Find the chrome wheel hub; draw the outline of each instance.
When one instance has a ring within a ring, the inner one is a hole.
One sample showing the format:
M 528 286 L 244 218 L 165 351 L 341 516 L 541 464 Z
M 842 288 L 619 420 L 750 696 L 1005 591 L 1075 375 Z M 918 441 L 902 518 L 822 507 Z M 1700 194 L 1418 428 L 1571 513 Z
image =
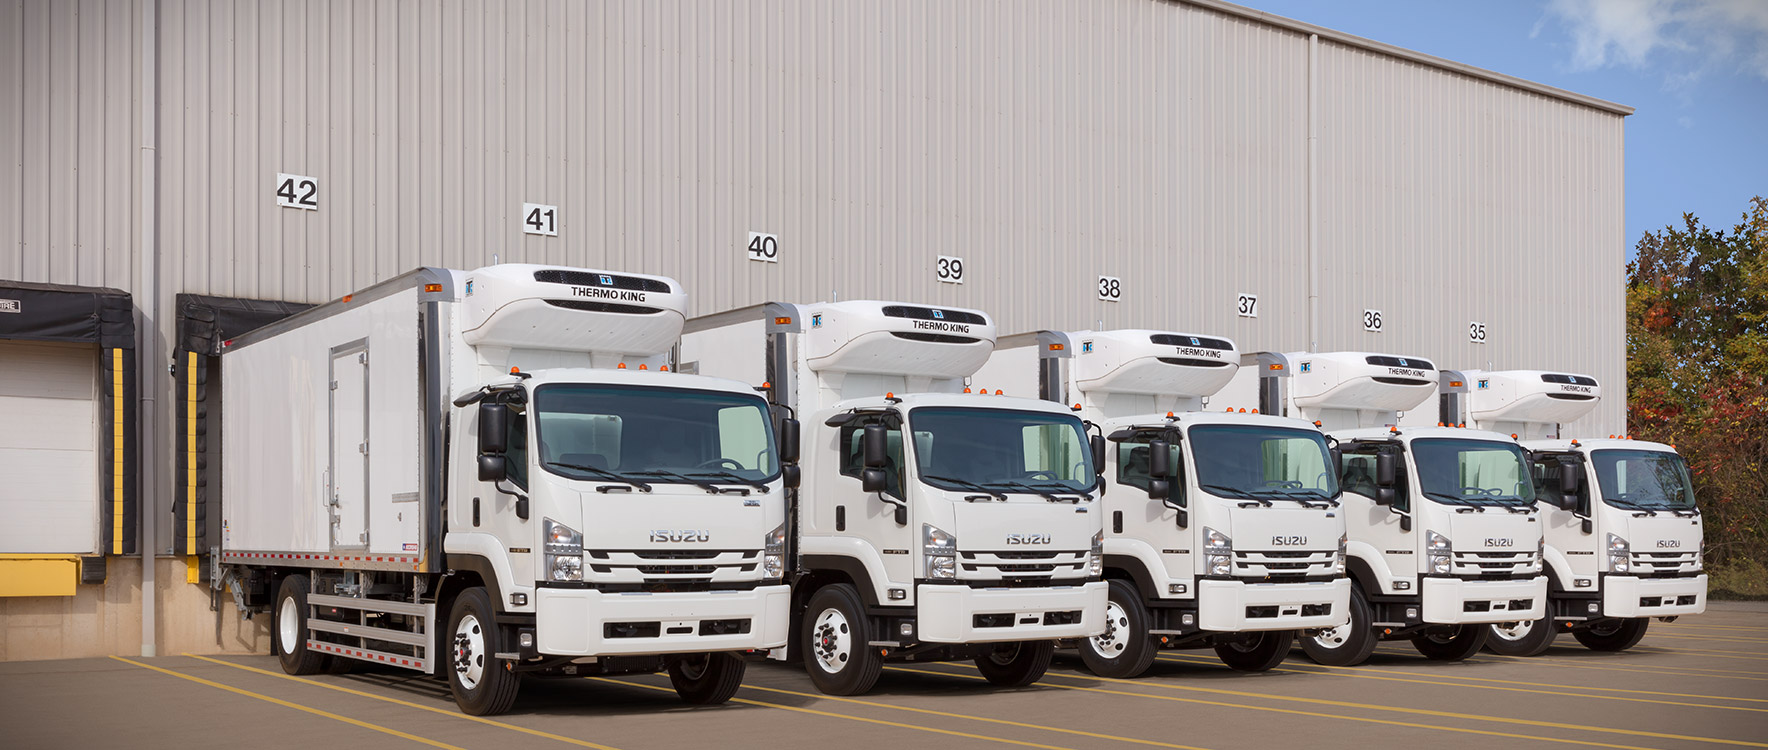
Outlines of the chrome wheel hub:
M 829 673 L 839 673 L 850 660 L 853 648 L 853 637 L 848 619 L 838 610 L 830 607 L 817 616 L 812 627 L 812 656 L 823 670 Z
M 468 614 L 463 617 L 458 626 L 454 638 L 454 665 L 458 680 L 463 687 L 470 690 L 476 687 L 483 678 L 486 658 L 484 634 L 481 625 L 474 615 Z
M 1122 656 L 1130 643 L 1130 630 L 1126 611 L 1119 603 L 1108 601 L 1106 612 L 1106 631 L 1090 638 L 1093 650 L 1103 658 L 1112 659 Z

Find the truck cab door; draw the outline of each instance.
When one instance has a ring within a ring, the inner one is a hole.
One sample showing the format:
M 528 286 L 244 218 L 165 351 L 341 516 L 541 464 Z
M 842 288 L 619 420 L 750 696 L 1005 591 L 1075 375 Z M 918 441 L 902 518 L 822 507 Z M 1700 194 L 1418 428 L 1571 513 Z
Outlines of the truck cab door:
M 1348 538 L 1354 548 L 1360 541 L 1372 547 L 1386 567 L 1386 577 L 1379 581 L 1381 593 L 1400 593 L 1389 589 L 1395 579 L 1414 580 L 1420 571 L 1417 532 L 1406 530 L 1401 522 L 1413 511 L 1409 490 L 1409 477 L 1404 454 L 1396 456 L 1396 481 L 1393 487 L 1394 504 L 1388 506 L 1377 503 L 1377 448 L 1345 448 L 1341 461 L 1341 487 L 1344 493 L 1344 509 Z
M 358 549 L 368 547 L 369 429 L 368 348 L 365 340 L 334 348 L 331 353 L 329 388 L 329 463 L 326 501 L 330 515 L 332 549 Z
M 1196 546 L 1191 543 L 1189 496 L 1182 444 L 1178 439 L 1169 441 L 1169 496 L 1164 500 L 1152 498 L 1148 494 L 1152 479 L 1149 472 L 1151 442 L 1162 436 L 1158 431 L 1141 431 L 1113 445 L 1112 478 L 1121 489 L 1106 493 L 1103 503 L 1107 515 L 1104 521 L 1107 538 L 1120 537 L 1136 540 L 1145 552 L 1157 555 L 1167 580 L 1185 581 L 1193 577 Z M 1186 515 L 1181 526 L 1181 511 Z
M 915 547 L 917 526 L 912 518 L 908 524 L 898 524 L 897 505 L 906 501 L 907 467 L 904 445 L 904 428 L 899 416 L 888 414 L 883 416 L 858 418 L 836 428 L 841 476 L 831 477 L 835 491 L 824 496 L 836 498 L 834 525 L 837 533 L 861 539 L 880 555 L 889 580 L 897 584 L 912 584 L 914 578 Z M 864 465 L 862 439 L 865 423 L 881 420 L 885 428 L 888 462 L 885 468 L 886 482 L 883 492 L 864 492 L 860 484 Z

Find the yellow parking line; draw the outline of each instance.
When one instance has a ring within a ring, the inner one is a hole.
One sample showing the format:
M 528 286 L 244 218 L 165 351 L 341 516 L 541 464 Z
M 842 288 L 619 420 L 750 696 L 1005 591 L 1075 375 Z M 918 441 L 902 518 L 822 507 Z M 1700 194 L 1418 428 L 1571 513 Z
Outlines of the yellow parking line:
M 1618 688 L 1550 683 L 1542 683 L 1448 674 L 1432 674 L 1440 679 L 1448 679 L 1521 685 L 1549 688 L 1587 690 L 1639 694 L 1667 697 L 1676 697 L 1768 703 L 1768 699 L 1748 698 L 1703 694 L 1690 694 L 1666 692 L 1654 690 L 1637 690 Z M 1286 661 L 1284 666 L 1304 666 L 1336 671 L 1341 670 L 1402 675 L 1419 675 L 1415 672 L 1360 666 L 1344 667 L 1321 665 L 1308 662 L 1298 662 L 1293 665 Z
M 1337 668 L 1308 664 L 1297 664 L 1277 667 L 1269 671 L 1299 674 L 1309 674 L 1443 686 L 1582 698 L 1599 699 L 1687 707 L 1694 707 L 1768 713 L 1768 708 L 1737 707 L 1620 696 L 1571 694 L 1560 690 L 1546 690 L 1523 687 L 1511 687 L 1496 685 L 1479 685 L 1424 679 L 1415 676 L 1408 678 L 1383 676 L 1371 674 L 1351 674 L 1329 671 Z M 1156 657 L 1162 661 L 1185 664 L 1199 664 L 1208 662 L 1180 661 L 1185 655 Z M 1575 686 L 1554 686 L 1561 688 L 1575 688 Z M 1305 669 L 1301 667 L 1312 667 L 1315 669 Z M 1530 683 L 1512 683 L 1525 685 Z
M 1231 708 L 1323 718 L 1460 733 L 1599 747 L 1620 748 L 1624 750 L 1650 750 L 1638 746 L 1548 737 L 1498 731 L 1435 725 L 1422 723 L 1282 708 L 1232 703 L 1220 701 L 1061 684 L 1039 681 L 1037 685 L 1052 688 Z M 887 666 L 888 670 L 979 680 L 986 679 L 975 675 Z M 1118 681 L 1152 686 L 1150 683 L 1136 683 L 1132 681 Z
M 1005 738 L 889 721 L 823 711 L 795 706 L 741 698 L 732 698 L 731 702 L 779 709 L 821 716 L 946 735 L 1052 750 L 1072 750 L 1067 748 Z M 650 685 L 644 683 L 593 676 L 584 678 L 608 683 L 674 693 L 673 688 Z
M 1081 736 L 1085 737 L 1184 750 L 1204 750 L 1194 746 L 1184 745 L 1042 725 L 972 715 L 955 713 L 827 695 L 815 694 L 745 684 L 744 689 L 764 691 L 809 698 L 906 711 L 923 714 L 1005 725 Z
M 407 707 L 452 716 L 458 718 L 596 750 L 617 750 L 608 746 L 463 713 L 456 710 L 424 705 L 363 691 L 225 661 L 192 654 L 182 654 L 188 657 L 251 672 L 280 678 Z
M 1768 748 L 1768 743 L 1704 737 L 1537 720 L 1464 713 L 1304 697 L 1173 684 L 1165 681 L 1144 682 L 1074 675 L 1057 675 L 1077 679 L 1092 679 L 1116 683 L 1140 684 L 1163 689 L 1270 700 L 1437 717 L 1572 730 L 1611 734 Z M 972 668 L 959 662 L 952 666 Z
M 379 732 L 446 750 L 463 750 L 462 748 L 397 730 L 253 692 L 216 682 L 112 655 L 110 658 L 139 667 L 253 698 Z
M 1542 662 L 1555 666 L 1621 671 L 1630 671 L 1670 675 L 1676 672 L 1693 672 L 1701 674 L 1683 674 L 1677 676 L 1702 677 L 1714 677 L 1743 680 L 1768 681 L 1768 672 L 1675 666 L 1664 666 L 1651 669 L 1607 666 L 1581 663 L 1591 658 L 1605 658 L 1603 657 L 1589 657 L 1582 659 L 1543 656 L 1527 657 L 1518 657 L 1487 653 L 1466 661 L 1469 663 L 1479 663 L 1486 659 L 1498 659 L 1510 662 Z M 1656 652 L 1657 653 L 1680 653 L 1674 651 Z

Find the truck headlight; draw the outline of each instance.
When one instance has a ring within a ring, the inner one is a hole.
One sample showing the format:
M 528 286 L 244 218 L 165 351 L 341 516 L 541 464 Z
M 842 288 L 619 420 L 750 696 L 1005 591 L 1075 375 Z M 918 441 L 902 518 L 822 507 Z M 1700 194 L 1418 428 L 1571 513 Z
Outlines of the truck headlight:
M 1102 577 L 1103 549 L 1103 529 L 1092 537 L 1090 556 L 1089 575 L 1094 578 Z
M 583 581 L 582 544 L 582 536 L 579 532 L 546 517 L 543 522 L 544 558 L 545 574 L 550 581 Z
M 1427 561 L 1429 573 L 1445 575 L 1452 573 L 1452 556 L 1450 540 L 1446 537 L 1434 531 L 1427 531 Z
M 1628 541 L 1613 533 L 1607 533 L 1607 544 L 1608 568 L 1610 572 L 1619 573 L 1627 573 L 1630 569 L 1630 546 Z
M 923 524 L 923 556 L 926 579 L 954 579 L 956 575 L 956 545 L 955 536 L 928 524 Z
M 1545 544 L 1544 539 L 1538 540 L 1536 553 L 1534 557 L 1532 566 L 1537 572 L 1544 568 L 1544 562 Z
M 1232 558 L 1233 552 L 1231 538 L 1209 527 L 1203 527 L 1204 539 L 1205 568 L 1208 575 L 1223 576 L 1232 575 Z
M 1342 533 L 1337 546 L 1337 551 L 1335 561 L 1335 575 L 1341 577 L 1347 575 L 1347 548 L 1348 536 Z
M 764 538 L 763 561 L 762 567 L 764 579 L 778 580 L 783 578 L 784 571 L 785 523 L 783 523 L 766 534 Z

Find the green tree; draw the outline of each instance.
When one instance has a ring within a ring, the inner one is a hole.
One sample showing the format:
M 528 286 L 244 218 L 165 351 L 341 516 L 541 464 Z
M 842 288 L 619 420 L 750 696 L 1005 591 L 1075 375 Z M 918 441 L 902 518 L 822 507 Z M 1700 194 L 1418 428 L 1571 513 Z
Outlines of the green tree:
M 1721 564 L 1768 560 L 1768 200 L 1757 196 L 1731 232 L 1711 230 L 1690 214 L 1684 214 L 1682 228 L 1670 227 L 1643 236 L 1637 246 L 1637 259 L 1628 265 L 1628 427 L 1633 436 L 1676 445 L 1689 464 L 1699 503 L 1705 515 L 1706 547 L 1710 562 Z

